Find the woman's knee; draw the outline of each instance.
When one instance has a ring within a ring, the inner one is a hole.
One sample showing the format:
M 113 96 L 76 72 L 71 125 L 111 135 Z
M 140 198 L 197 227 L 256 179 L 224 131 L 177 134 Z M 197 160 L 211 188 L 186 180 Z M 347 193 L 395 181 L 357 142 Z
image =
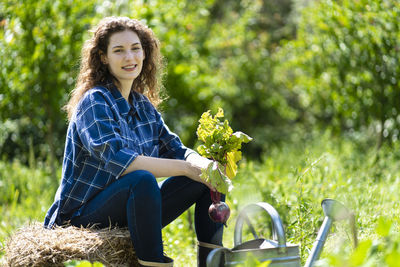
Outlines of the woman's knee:
M 135 174 L 136 184 L 132 189 L 137 197 L 146 198 L 148 198 L 154 201 L 158 201 L 161 199 L 160 194 L 160 190 L 157 182 L 155 176 L 151 173 L 147 171 L 143 170 L 139 170 L 134 172 Z
M 205 194 L 209 194 L 209 190 L 210 191 L 208 187 L 204 184 L 200 182 L 194 181 L 193 182 L 193 189 L 191 189 L 197 192 Z M 189 179 L 191 178 L 186 178 Z

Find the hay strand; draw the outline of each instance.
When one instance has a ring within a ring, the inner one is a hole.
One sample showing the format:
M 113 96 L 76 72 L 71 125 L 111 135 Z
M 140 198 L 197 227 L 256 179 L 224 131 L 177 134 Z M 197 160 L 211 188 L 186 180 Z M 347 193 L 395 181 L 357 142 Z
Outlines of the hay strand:
M 137 260 L 130 238 L 129 231 L 125 228 L 95 229 L 97 228 L 78 228 L 73 226 L 63 227 L 57 227 L 51 230 L 43 228 L 43 224 L 38 222 L 34 222 L 23 227 L 18 230 L 7 240 L 5 248 L 5 254 L 6 266 L 18 267 L 21 266 L 64 266 L 63 262 L 70 260 L 87 260 L 92 262 L 97 261 L 102 263 L 106 266 L 139 266 Z

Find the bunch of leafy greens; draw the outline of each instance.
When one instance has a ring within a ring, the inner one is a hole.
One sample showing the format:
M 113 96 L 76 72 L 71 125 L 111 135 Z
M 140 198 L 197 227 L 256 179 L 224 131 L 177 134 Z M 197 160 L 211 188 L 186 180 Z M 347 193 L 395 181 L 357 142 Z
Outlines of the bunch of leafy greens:
M 250 142 L 252 138 L 242 132 L 234 132 L 230 126 L 228 120 L 220 121 L 224 116 L 223 108 L 219 108 L 216 115 L 212 116 L 209 111 L 203 113 L 199 121 L 199 125 L 197 129 L 197 135 L 199 140 L 204 143 L 197 147 L 199 154 L 214 161 L 210 164 L 207 169 L 202 172 L 202 178 L 213 185 L 220 193 L 227 194 L 233 187 L 231 181 L 236 175 L 237 171 L 237 163 L 242 157 L 241 150 L 241 144 Z

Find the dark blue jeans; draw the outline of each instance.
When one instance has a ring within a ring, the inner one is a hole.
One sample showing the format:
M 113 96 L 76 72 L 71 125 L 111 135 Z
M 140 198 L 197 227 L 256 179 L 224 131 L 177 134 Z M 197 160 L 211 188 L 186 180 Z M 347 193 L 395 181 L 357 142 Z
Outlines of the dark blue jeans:
M 125 175 L 111 184 L 84 206 L 81 215 L 71 219 L 71 224 L 77 226 L 87 226 L 95 224 L 102 229 L 111 226 L 128 227 L 133 245 L 138 258 L 145 261 L 163 262 L 163 247 L 161 229 L 175 219 L 195 203 L 195 229 L 198 241 L 222 245 L 223 225 L 219 223 L 215 223 L 208 217 L 208 208 L 211 204 L 210 191 L 205 185 L 183 176 L 171 177 L 157 184 L 156 178 L 148 171 L 139 170 Z

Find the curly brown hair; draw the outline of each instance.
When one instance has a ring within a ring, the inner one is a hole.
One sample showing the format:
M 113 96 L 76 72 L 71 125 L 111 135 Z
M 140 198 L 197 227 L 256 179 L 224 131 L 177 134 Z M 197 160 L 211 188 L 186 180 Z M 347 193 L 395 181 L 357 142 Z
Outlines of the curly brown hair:
M 71 97 L 64 109 L 68 112 L 68 119 L 70 120 L 78 103 L 86 91 L 98 85 L 106 85 L 111 81 L 118 86 L 119 82 L 110 72 L 107 66 L 101 62 L 101 54 L 107 54 L 107 49 L 111 35 L 114 33 L 130 30 L 136 33 L 140 40 L 145 53 L 142 70 L 138 77 L 134 81 L 131 89 L 147 96 L 153 105 L 157 107 L 161 101 L 159 94 L 161 87 L 161 80 L 163 65 L 159 42 L 152 30 L 138 20 L 125 17 L 107 17 L 102 19 L 92 32 L 93 34 L 92 38 L 86 41 L 82 49 L 81 55 L 80 70 L 76 85 L 71 94 Z

